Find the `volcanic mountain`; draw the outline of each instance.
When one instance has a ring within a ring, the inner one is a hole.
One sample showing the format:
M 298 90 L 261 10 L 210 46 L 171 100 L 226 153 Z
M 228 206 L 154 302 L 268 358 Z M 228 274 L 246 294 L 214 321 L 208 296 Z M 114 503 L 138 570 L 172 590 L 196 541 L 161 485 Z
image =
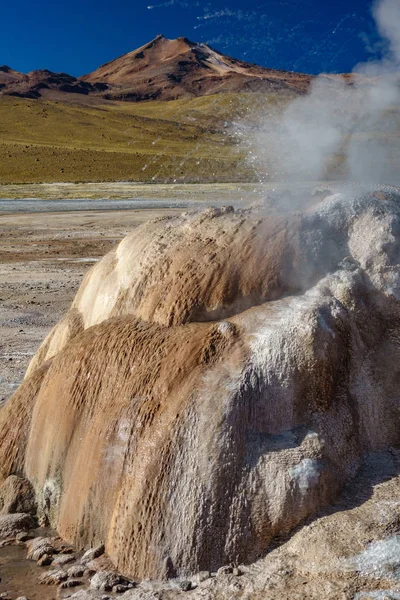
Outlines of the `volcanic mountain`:
M 165 100 L 194 97 L 227 92 L 276 92 L 297 94 L 306 92 L 312 76 L 265 68 L 228 57 L 204 44 L 192 42 L 183 36 L 171 41 L 160 34 L 154 39 L 141 47 L 103 65 L 93 72 L 78 78 L 62 73 L 56 73 L 46 70 L 38 70 L 25 74 L 17 72 L 6 66 L 0 67 L 0 94 L 34 98 L 44 96 L 49 99 L 63 99 L 59 92 L 65 93 L 64 99 L 68 99 L 67 94 L 93 95 L 98 98 L 105 98 L 109 100 L 120 100 L 137 101 L 158 99 Z
M 159 34 L 155 39 L 141 47 L 99 67 L 96 71 L 82 77 L 81 80 L 93 84 L 103 83 L 110 86 L 108 97 L 134 100 L 157 99 L 168 100 L 183 97 L 191 97 L 226 92 L 242 92 L 286 90 L 298 93 L 307 90 L 311 77 L 307 75 L 269 69 L 228 57 L 213 49 L 205 44 L 192 42 L 184 37 L 170 40 Z

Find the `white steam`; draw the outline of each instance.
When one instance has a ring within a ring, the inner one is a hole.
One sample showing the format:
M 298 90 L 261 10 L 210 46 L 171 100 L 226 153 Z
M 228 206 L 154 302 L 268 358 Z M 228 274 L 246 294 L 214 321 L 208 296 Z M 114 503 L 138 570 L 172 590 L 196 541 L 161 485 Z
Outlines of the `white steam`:
M 383 59 L 357 66 L 351 76 L 321 75 L 314 79 L 309 93 L 290 102 L 282 114 L 272 111 L 259 126 L 250 132 L 242 127 L 239 133 L 250 144 L 249 153 L 250 159 L 262 180 L 283 179 L 316 181 L 333 178 L 379 183 L 397 180 L 397 166 L 400 162 L 399 138 L 397 134 L 400 129 L 400 90 L 399 83 L 400 61 L 400 0 L 380 0 L 374 5 L 373 13 L 382 39 Z

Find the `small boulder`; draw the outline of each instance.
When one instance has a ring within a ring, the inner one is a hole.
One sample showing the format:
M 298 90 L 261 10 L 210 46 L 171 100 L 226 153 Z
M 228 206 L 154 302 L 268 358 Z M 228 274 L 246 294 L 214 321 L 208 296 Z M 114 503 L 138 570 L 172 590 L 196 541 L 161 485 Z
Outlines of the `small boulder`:
M 57 585 L 67 580 L 68 576 L 65 571 L 60 569 L 60 570 L 49 571 L 45 573 L 41 576 L 39 580 L 40 584 L 49 585 Z
M 67 571 L 68 577 L 74 578 L 78 578 L 83 577 L 87 570 L 86 570 L 85 566 L 81 565 L 75 565 L 70 567 Z M 92 576 L 95 573 L 91 573 Z
M 37 537 L 26 542 L 27 554 L 27 559 L 31 560 L 36 561 L 40 560 L 45 554 L 51 556 L 56 552 L 53 541 L 53 538 L 41 537 Z
M 91 578 L 90 583 L 90 589 L 102 591 L 113 591 L 113 588 L 120 586 L 126 586 L 126 591 L 134 587 L 135 583 L 124 577 L 118 573 L 114 571 L 99 571 Z
M 47 554 L 43 554 L 39 560 L 37 562 L 38 566 L 49 566 L 52 562 L 53 559 L 51 555 Z
M 14 475 L 10 475 L 0 487 L 0 514 L 6 514 L 25 513 L 35 515 L 37 506 L 36 508 L 35 494 L 31 484 L 27 479 Z
M 211 572 L 209 571 L 202 571 L 198 573 L 193 577 L 193 578 L 196 583 L 201 583 L 211 578 Z
M 95 547 L 88 549 L 83 555 L 81 559 L 81 564 L 86 564 L 104 554 L 105 550 L 105 548 L 103 544 L 102 544 Z
M 5 539 L 15 537 L 18 533 L 27 531 L 31 528 L 35 527 L 35 523 L 31 515 L 24 513 L 18 513 L 14 514 L 0 515 L 0 539 Z
M 15 540 L 19 543 L 23 543 L 34 538 L 35 536 L 32 534 L 28 532 L 22 532 L 18 534 L 17 534 Z
M 129 591 L 133 586 L 118 584 L 112 588 L 112 592 L 115 593 L 123 593 Z
M 79 586 L 82 585 L 83 582 L 81 580 L 77 579 L 68 579 L 60 584 L 59 588 L 62 589 L 66 589 Z
M 181 590 L 186 592 L 191 590 L 192 588 L 192 582 L 188 580 L 183 580 L 185 581 L 180 581 L 178 585 Z
M 52 565 L 57 566 L 62 566 L 75 561 L 76 559 L 75 555 L 71 554 L 59 554 L 53 559 L 52 564 Z
M 234 573 L 233 572 L 233 567 L 231 566 L 223 566 L 219 568 L 217 572 L 217 576 L 222 576 L 230 574 Z
M 123 584 L 122 577 L 118 573 L 110 571 L 99 571 L 94 575 L 90 581 L 90 589 L 101 591 L 112 591 L 113 587 L 119 584 Z

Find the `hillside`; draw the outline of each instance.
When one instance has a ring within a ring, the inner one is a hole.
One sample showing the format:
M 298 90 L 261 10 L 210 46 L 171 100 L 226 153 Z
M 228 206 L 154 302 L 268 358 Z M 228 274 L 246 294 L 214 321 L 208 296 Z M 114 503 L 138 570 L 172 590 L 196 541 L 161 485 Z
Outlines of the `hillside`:
M 112 102 L 95 105 L 4 97 L 0 99 L 0 183 L 16 183 L 66 181 L 109 181 L 122 180 L 145 181 L 241 181 L 253 178 L 234 139 L 230 134 L 230 123 L 237 116 L 248 111 L 248 94 L 225 94 L 194 99 L 168 102 L 132 103 Z M 251 95 L 255 106 L 264 105 L 269 99 L 264 95 Z

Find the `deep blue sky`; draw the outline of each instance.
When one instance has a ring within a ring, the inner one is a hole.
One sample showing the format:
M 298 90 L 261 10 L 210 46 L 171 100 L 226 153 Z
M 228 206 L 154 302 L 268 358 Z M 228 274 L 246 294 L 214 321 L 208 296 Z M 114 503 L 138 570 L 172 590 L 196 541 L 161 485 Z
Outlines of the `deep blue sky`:
M 355 64 L 368 59 L 369 49 L 376 44 L 377 38 L 371 14 L 372 0 L 215 0 L 211 2 L 195 0 L 128 0 L 4 0 L 1 7 L 2 33 L 0 39 L 0 64 L 6 64 L 17 70 L 25 72 L 43 67 L 55 71 L 64 71 L 77 76 L 93 70 L 103 63 L 140 46 L 161 33 L 170 38 L 185 36 L 194 41 L 206 42 L 226 54 L 270 67 L 314 73 L 325 71 L 339 72 L 350 71 Z

